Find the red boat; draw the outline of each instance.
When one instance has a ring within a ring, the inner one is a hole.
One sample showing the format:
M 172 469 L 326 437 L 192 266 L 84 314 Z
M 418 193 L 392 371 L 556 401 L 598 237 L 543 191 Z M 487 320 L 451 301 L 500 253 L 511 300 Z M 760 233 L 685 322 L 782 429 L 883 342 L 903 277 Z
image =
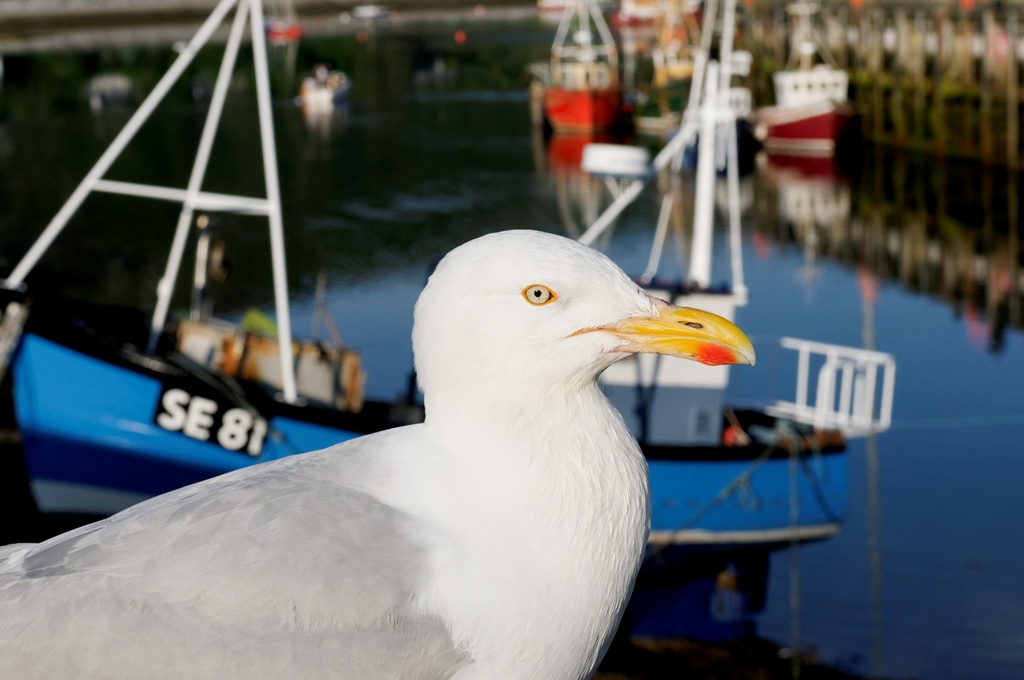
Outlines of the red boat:
M 267 21 L 265 25 L 266 36 L 268 41 L 272 44 L 282 44 L 296 41 L 302 36 L 303 32 L 302 26 L 295 20 L 272 18 Z
M 604 130 L 615 127 L 621 123 L 623 114 L 622 93 L 620 88 L 614 87 L 599 89 L 571 89 L 559 87 L 548 87 L 545 91 L 545 113 L 553 128 L 558 132 L 578 133 Z
M 781 153 L 828 155 L 834 153 L 838 141 L 849 130 L 854 114 L 853 107 L 845 101 L 824 100 L 815 102 L 785 106 L 766 107 L 759 110 L 757 116 L 759 135 L 765 148 L 770 151 Z
M 559 25 L 553 45 L 548 80 L 544 85 L 544 115 L 555 131 L 575 133 L 599 131 L 614 127 L 623 121 L 624 115 L 622 89 L 619 82 L 617 52 L 614 41 L 600 10 L 594 0 L 579 0 L 566 8 Z
M 827 155 L 835 153 L 838 141 L 850 128 L 855 111 L 848 100 L 848 74 L 838 67 L 833 57 L 817 39 L 819 34 L 812 25 L 812 16 L 818 8 L 810 3 L 795 3 L 787 9 L 794 18 L 792 50 L 787 69 L 776 72 L 774 76 L 776 106 L 759 109 L 757 116 L 757 133 L 766 149 L 779 153 Z M 814 64 L 816 55 L 823 63 Z

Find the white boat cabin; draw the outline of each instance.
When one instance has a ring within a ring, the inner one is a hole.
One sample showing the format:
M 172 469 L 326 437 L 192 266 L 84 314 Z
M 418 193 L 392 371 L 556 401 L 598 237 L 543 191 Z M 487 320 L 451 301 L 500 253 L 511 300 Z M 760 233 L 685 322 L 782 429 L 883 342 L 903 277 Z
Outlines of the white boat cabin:
M 796 107 L 828 101 L 842 103 L 848 101 L 848 72 L 824 65 L 807 70 L 779 71 L 774 74 L 776 105 L 784 107 Z

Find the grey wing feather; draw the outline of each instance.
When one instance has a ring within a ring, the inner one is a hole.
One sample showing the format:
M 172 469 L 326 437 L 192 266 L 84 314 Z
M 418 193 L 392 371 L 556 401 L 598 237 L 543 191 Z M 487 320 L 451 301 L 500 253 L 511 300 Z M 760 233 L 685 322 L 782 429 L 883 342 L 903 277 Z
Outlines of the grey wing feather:
M 9 544 L 11 545 L 0 546 L 0 562 L 6 559 L 10 556 L 19 551 L 30 547 L 33 544 Z
M 414 521 L 366 492 L 339 485 L 336 467 L 345 456 L 328 450 L 233 473 L 147 501 L 110 518 L 31 547 L 11 547 L 0 565 L 0 677 L 153 678 L 253 677 L 444 678 L 468 661 L 452 643 L 443 620 L 414 610 L 412 603 L 425 555 L 413 539 Z

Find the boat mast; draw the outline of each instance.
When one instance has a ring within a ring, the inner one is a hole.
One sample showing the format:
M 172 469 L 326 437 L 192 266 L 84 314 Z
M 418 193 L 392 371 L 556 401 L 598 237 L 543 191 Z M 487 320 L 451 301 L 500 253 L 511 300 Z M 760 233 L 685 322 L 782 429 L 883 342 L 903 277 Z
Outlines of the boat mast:
M 201 189 L 227 92 L 229 81 L 235 65 L 248 14 L 248 0 L 240 0 L 212 95 L 209 110 L 205 120 L 198 148 L 189 180 L 164 273 L 157 286 L 157 301 L 151 321 L 147 350 L 151 352 L 155 351 L 158 338 L 164 327 L 190 229 L 193 223 L 197 196 Z
M 618 55 L 615 41 L 599 8 L 594 0 L 576 0 L 574 3 L 567 5 L 560 20 L 552 47 L 552 64 L 551 81 L 553 86 L 564 86 L 562 68 L 563 61 L 585 64 L 595 63 L 603 59 L 609 64 L 613 84 L 618 81 Z M 574 18 L 578 25 L 573 32 Z M 598 37 L 595 42 L 595 31 Z
M 814 65 L 814 56 L 819 56 L 825 64 L 833 68 L 838 68 L 838 63 L 825 44 L 814 25 L 813 18 L 820 10 L 820 6 L 817 2 L 806 1 L 795 2 L 787 6 L 787 12 L 793 19 L 791 31 L 791 38 L 792 44 L 787 69 L 808 70 Z
M 287 403 L 297 402 L 297 392 L 292 353 L 292 339 L 286 270 L 283 222 L 270 91 L 263 16 L 261 1 L 253 2 L 250 25 L 255 67 L 264 172 L 266 187 L 276 310 L 283 397 Z

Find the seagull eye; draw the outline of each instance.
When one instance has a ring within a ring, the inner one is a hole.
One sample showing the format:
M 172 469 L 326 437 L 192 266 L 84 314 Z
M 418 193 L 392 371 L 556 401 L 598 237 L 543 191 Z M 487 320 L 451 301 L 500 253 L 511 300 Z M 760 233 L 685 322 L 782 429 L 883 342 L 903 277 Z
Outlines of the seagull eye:
M 556 294 L 549 287 L 539 284 L 533 284 L 523 289 L 522 294 L 525 299 L 533 305 L 540 306 L 550 303 L 558 299 Z

